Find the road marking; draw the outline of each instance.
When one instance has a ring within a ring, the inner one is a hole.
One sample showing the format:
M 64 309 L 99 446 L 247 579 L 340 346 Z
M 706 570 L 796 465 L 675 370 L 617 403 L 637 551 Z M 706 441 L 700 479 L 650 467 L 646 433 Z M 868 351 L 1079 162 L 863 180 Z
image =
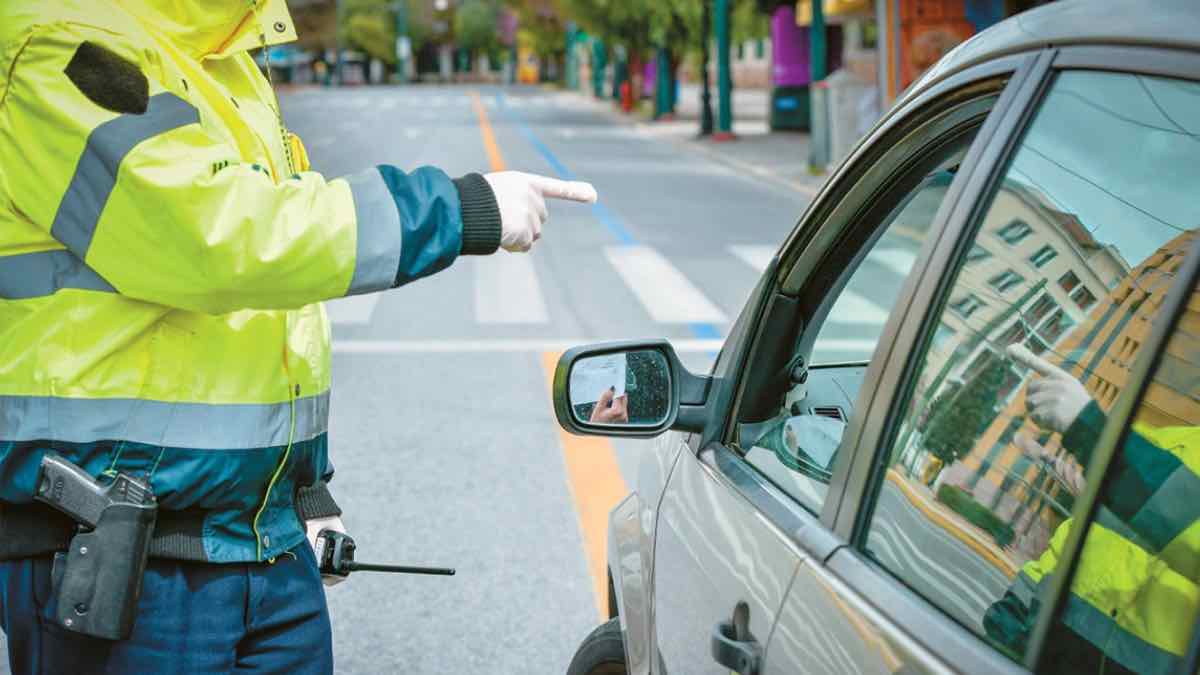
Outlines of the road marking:
M 616 341 L 623 338 L 602 339 L 593 337 L 538 339 L 433 339 L 411 340 L 333 340 L 334 353 L 353 354 L 419 354 L 442 353 L 513 353 L 536 352 L 561 352 L 576 346 Z M 687 338 L 670 340 L 672 345 L 678 353 L 716 353 L 724 343 L 724 339 L 705 339 Z M 874 346 L 872 341 L 862 341 Z
M 484 145 L 492 171 L 504 171 L 506 166 L 495 139 L 493 131 L 485 109 L 477 91 L 472 91 L 470 95 L 473 108 L 477 116 Z
M 397 106 L 398 102 L 396 99 L 392 98 L 393 99 L 386 99 L 379 104 L 378 107 L 381 110 L 389 110 Z
M 498 252 L 493 255 L 474 260 L 475 276 L 474 299 L 476 321 L 482 324 L 528 324 L 547 323 L 549 319 L 546 305 L 541 290 L 533 260 L 529 255 L 504 252 Z
M 594 597 L 599 618 L 605 621 L 608 617 L 607 578 L 607 562 L 606 551 L 608 514 L 615 505 L 628 494 L 628 489 L 620 473 L 612 443 L 608 438 L 593 436 L 574 436 L 556 425 L 569 487 L 578 517 L 589 570 L 592 577 Z M 554 375 L 560 354 L 551 351 L 543 353 L 542 361 L 549 392 L 552 397 Z
M 855 291 L 845 290 L 836 300 L 830 312 L 828 320 L 839 323 L 879 325 L 886 323 L 888 312 L 872 301 Z
M 415 139 L 422 134 L 422 130 L 414 128 L 409 127 L 404 130 L 404 134 L 407 139 Z
M 728 248 L 734 255 L 745 262 L 757 271 L 761 273 L 765 270 L 776 251 L 778 247 L 766 245 L 732 245 Z
M 604 252 L 607 259 L 654 320 L 663 323 L 720 323 L 727 320 L 724 314 L 672 264 L 652 247 L 642 245 L 606 246 Z
M 330 300 L 325 303 L 326 314 L 333 323 L 342 324 L 365 324 L 369 323 L 374 310 L 380 298 L 379 293 L 371 293 Z

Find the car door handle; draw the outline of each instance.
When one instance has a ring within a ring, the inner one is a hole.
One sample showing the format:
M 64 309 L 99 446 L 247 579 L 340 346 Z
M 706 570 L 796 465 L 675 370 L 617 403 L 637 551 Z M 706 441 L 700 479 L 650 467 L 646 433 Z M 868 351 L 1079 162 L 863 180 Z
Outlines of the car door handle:
M 713 629 L 710 643 L 712 655 L 716 662 L 741 675 L 758 675 L 762 653 L 761 646 L 748 631 L 749 609 L 745 602 L 739 602 L 734 611 L 732 620 L 720 621 Z

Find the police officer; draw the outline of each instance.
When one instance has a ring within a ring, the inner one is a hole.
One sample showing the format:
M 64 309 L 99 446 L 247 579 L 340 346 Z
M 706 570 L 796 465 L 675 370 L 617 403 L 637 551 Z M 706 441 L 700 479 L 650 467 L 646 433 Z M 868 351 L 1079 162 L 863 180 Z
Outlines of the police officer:
M 329 326 L 320 301 L 393 288 L 446 268 L 459 256 L 529 250 L 547 217 L 545 198 L 595 201 L 592 186 L 511 172 L 452 178 L 430 166 L 406 174 L 392 166 L 369 167 L 353 175 L 330 179 L 310 170 L 300 141 L 283 127 L 274 94 L 248 51 L 296 38 L 283 0 L 17 0 L 0 3 L 0 561 L 0 611 L 13 672 L 330 672 L 332 667 L 330 619 L 305 528 L 340 527 L 339 511 L 326 486 L 332 475 L 326 439 L 330 381 Z M 50 566 L 76 527 L 70 519 L 33 500 L 40 462 L 52 452 L 99 478 L 124 473 L 148 482 L 160 507 L 132 636 L 124 641 L 95 640 L 66 630 L 56 623 Z

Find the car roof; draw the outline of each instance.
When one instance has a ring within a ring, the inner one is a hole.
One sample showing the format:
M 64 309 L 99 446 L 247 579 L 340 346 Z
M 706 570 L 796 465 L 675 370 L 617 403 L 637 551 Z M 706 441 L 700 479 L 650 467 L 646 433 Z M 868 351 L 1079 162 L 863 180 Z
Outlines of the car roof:
M 1200 51 L 1200 0 L 1122 0 L 1118 2 L 1090 0 L 1063 0 L 1038 7 L 1009 18 L 979 33 L 955 48 L 925 72 L 901 98 L 910 99 L 936 82 L 974 65 L 1010 54 L 1053 46 L 1074 45 L 1155 46 Z

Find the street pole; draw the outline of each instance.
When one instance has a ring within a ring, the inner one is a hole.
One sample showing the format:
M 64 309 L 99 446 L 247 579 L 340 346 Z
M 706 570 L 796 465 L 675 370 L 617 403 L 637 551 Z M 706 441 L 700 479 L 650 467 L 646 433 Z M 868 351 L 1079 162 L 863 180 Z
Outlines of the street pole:
M 335 0 L 335 49 L 334 78 L 338 86 L 342 86 L 342 49 L 340 37 L 342 13 L 341 8 L 341 0 Z
M 408 55 L 411 50 L 407 28 L 407 0 L 397 0 L 394 4 L 395 18 L 397 73 L 399 82 L 403 83 L 407 82 L 407 69 Z
M 828 75 L 827 68 L 827 43 L 826 26 L 823 11 L 822 0 L 812 0 L 811 4 L 812 10 L 811 14 L 810 47 L 811 86 L 824 79 Z
M 702 44 L 702 62 L 701 75 L 702 79 L 701 102 L 701 121 L 700 136 L 712 135 L 714 124 L 711 97 L 709 72 L 712 27 L 710 1 L 704 0 L 702 4 L 701 26 Z
M 732 83 L 730 67 L 730 13 L 729 0 L 715 0 L 717 53 L 718 61 L 717 73 L 718 85 L 718 110 L 717 131 L 714 137 L 717 140 L 727 140 L 733 138 L 732 129 L 732 107 L 731 95 Z

